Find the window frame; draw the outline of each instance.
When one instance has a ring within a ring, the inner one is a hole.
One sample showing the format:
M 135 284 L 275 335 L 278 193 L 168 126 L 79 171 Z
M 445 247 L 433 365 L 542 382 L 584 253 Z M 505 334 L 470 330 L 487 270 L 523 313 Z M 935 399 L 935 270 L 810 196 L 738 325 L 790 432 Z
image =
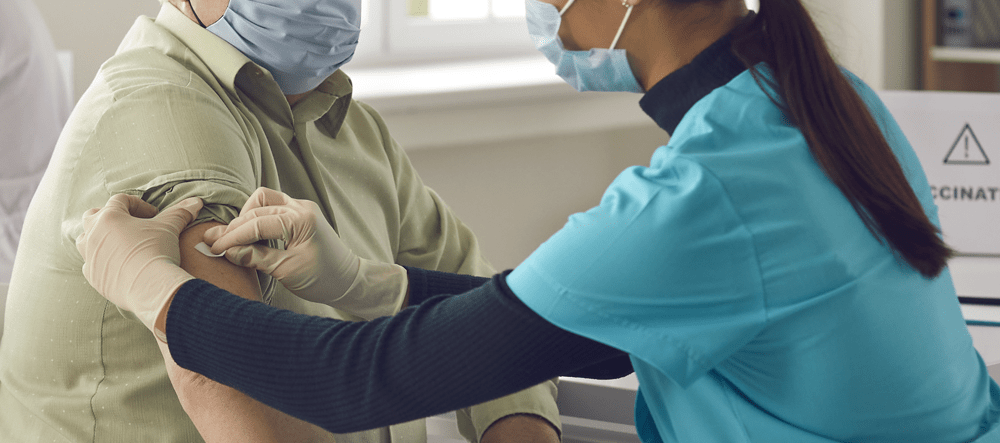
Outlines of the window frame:
M 488 20 L 459 20 L 435 21 L 428 18 L 415 18 L 407 15 L 408 0 L 362 0 L 362 31 L 351 67 L 365 70 L 382 67 L 399 67 L 471 62 L 482 62 L 521 58 L 541 58 L 528 33 L 525 19 L 521 17 L 501 17 Z M 750 9 L 759 11 L 759 0 L 744 0 Z
M 460 20 L 436 21 L 429 18 L 410 17 L 407 10 L 407 2 L 399 0 L 366 0 L 363 7 L 364 17 L 359 45 L 352 66 L 365 67 L 445 62 L 449 61 L 531 56 L 537 53 L 528 33 L 524 17 L 506 17 L 483 20 Z

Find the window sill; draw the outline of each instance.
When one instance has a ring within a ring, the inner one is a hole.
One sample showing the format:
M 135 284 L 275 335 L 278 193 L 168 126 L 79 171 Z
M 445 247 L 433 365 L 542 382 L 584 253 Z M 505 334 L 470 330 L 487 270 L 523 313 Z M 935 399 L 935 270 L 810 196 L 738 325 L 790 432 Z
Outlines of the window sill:
M 353 69 L 345 69 L 350 75 L 354 83 L 354 97 L 370 103 L 379 103 L 387 109 L 405 108 L 414 103 L 422 107 L 437 105 L 450 105 L 479 102 L 478 96 L 488 96 L 501 91 L 513 91 L 526 89 L 543 90 L 557 94 L 569 89 L 553 71 L 552 65 L 542 56 L 494 59 L 475 61 L 413 65 L 409 66 Z
M 541 56 L 529 57 L 418 66 L 345 70 L 351 77 L 354 84 L 354 98 L 369 104 L 385 117 L 395 138 L 408 150 L 473 144 L 554 135 L 655 125 L 637 105 L 640 95 L 625 93 L 579 93 L 554 74 L 552 65 Z

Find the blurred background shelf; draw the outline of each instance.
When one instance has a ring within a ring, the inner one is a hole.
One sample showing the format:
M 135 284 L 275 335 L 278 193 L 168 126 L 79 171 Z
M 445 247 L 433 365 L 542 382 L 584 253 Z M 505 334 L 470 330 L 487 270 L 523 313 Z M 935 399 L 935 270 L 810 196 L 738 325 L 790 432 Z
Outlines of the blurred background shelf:
M 1000 50 L 951 46 L 945 46 L 945 16 L 949 9 L 947 4 L 958 4 L 963 2 L 944 0 L 923 0 L 922 47 L 923 57 L 922 90 L 981 92 L 1000 92 Z M 1000 16 L 997 12 L 1000 3 L 995 0 L 967 0 L 967 5 L 972 10 L 963 12 L 961 16 L 971 17 L 973 21 L 971 31 L 973 35 L 969 43 L 974 46 L 993 46 L 993 35 L 1000 24 Z
M 988 48 L 969 48 L 938 46 L 930 47 L 930 58 L 935 61 L 942 62 L 955 62 L 985 64 L 1000 64 L 1000 49 Z

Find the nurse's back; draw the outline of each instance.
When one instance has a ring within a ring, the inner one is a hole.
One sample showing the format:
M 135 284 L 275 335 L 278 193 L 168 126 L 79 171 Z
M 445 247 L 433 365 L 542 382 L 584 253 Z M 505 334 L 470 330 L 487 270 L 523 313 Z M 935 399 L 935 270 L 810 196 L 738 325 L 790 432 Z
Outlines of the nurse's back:
M 748 343 L 715 368 L 716 375 L 744 398 L 734 406 L 745 420 L 759 423 L 764 430 L 773 419 L 837 441 L 968 441 L 996 419 L 991 414 L 991 380 L 973 344 L 963 318 L 947 268 L 935 278 L 924 277 L 869 231 L 843 194 L 820 169 L 803 137 L 745 74 L 698 105 L 714 108 L 716 121 L 741 121 L 742 142 L 730 143 L 701 151 L 697 143 L 680 148 L 718 175 L 753 238 L 762 281 L 767 326 Z M 914 152 L 884 106 L 867 86 L 848 74 L 874 114 L 930 220 L 937 225 L 937 213 L 924 175 Z M 739 95 L 744 107 L 720 106 L 737 91 L 755 91 L 749 96 Z M 693 140 L 711 139 L 711 130 Z
M 876 263 L 869 272 L 854 277 L 842 285 L 833 285 L 810 300 L 796 300 L 792 294 L 773 294 L 767 298 L 772 307 L 770 324 L 755 339 L 716 369 L 754 404 L 788 422 L 840 441 L 863 441 L 954 442 L 971 440 L 993 421 L 989 414 L 991 381 L 974 348 L 952 293 L 948 275 L 929 282 L 902 276 L 895 262 Z

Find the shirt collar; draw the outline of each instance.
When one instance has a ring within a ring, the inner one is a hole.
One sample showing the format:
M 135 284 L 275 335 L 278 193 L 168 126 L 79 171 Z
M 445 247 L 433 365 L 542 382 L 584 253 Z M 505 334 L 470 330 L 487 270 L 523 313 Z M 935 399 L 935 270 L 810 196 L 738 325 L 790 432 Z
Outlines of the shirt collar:
M 269 72 L 252 62 L 248 57 L 224 40 L 196 24 L 171 4 L 165 2 L 154 22 L 168 31 L 188 48 L 194 56 L 198 57 L 223 87 L 232 92 L 238 88 L 250 99 L 256 103 L 276 122 L 291 129 L 297 123 L 301 124 L 320 120 L 332 137 L 336 135 L 345 120 L 352 93 L 352 83 L 346 74 L 338 70 L 299 102 L 292 111 L 280 89 Z
M 236 78 L 245 65 L 253 63 L 250 59 L 230 44 L 193 22 L 170 3 L 164 3 L 155 20 L 156 24 L 169 31 L 203 62 L 224 87 L 231 91 L 235 91 Z
M 664 78 L 649 89 L 640 101 L 640 107 L 663 129 L 669 134 L 673 134 L 683 117 L 696 103 L 716 89 L 728 83 L 747 69 L 743 62 L 732 51 L 732 34 L 728 34 L 712 44 L 696 57 L 693 61 Z M 751 12 L 745 19 L 744 23 L 752 20 L 755 14 Z
M 331 112 L 331 108 L 334 102 L 343 98 L 350 99 L 352 95 L 352 84 L 348 76 L 340 70 L 337 70 L 300 101 L 296 105 L 293 111 L 295 115 L 296 121 L 303 122 L 313 121 L 317 120 Z

